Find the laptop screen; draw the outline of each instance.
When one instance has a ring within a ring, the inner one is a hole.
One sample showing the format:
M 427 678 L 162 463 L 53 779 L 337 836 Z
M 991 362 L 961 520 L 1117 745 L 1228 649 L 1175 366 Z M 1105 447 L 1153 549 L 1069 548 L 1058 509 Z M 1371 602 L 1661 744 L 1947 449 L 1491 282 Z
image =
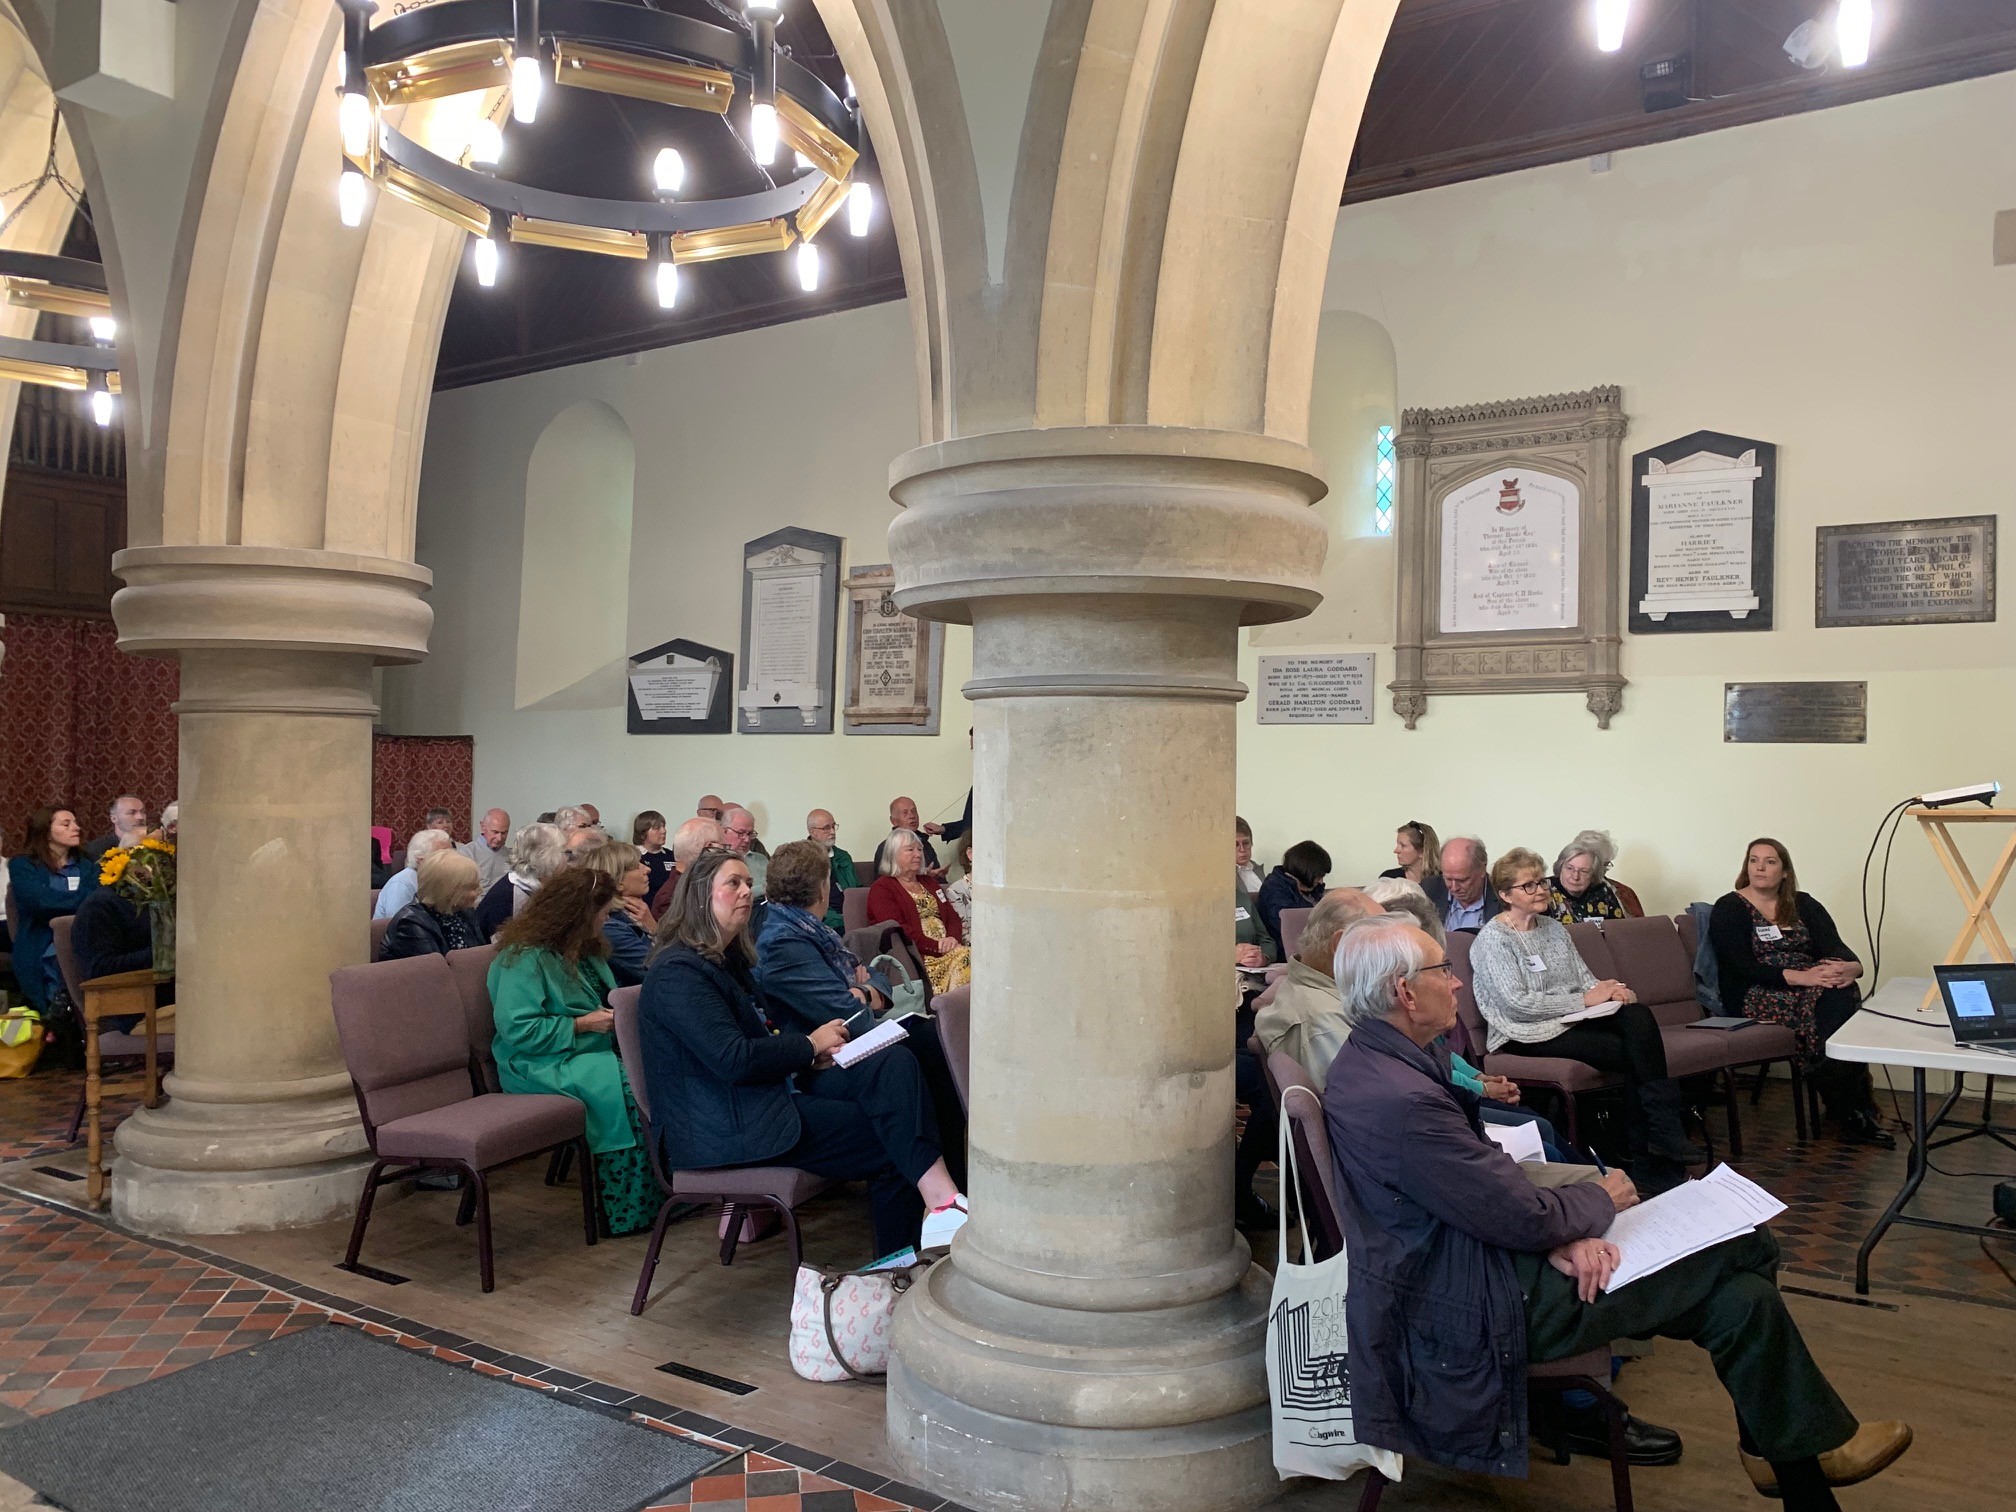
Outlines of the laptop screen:
M 1956 1040 L 1989 1039 L 2016 1039 L 2016 966 L 2005 964 L 1941 965 L 1934 968 Z

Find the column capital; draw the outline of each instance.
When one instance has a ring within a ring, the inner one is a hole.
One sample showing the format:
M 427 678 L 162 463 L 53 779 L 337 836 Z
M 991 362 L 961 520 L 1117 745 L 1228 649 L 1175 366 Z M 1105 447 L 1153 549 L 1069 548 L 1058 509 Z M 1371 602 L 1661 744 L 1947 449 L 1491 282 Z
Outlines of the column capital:
M 975 600 L 1073 595 L 1134 595 L 1222 601 L 1243 625 L 1304 617 L 1321 601 L 1317 583 L 1326 548 L 1325 529 L 1310 507 L 1328 491 L 1309 448 L 1257 433 L 1130 425 L 1014 430 L 963 437 L 916 448 L 891 465 L 891 494 L 904 510 L 889 530 L 898 604 L 918 617 L 970 623 Z
M 423 596 L 432 583 L 431 571 L 412 562 L 310 549 L 266 546 L 181 545 L 128 548 L 114 555 L 111 566 L 125 582 L 111 602 L 122 651 L 158 655 L 194 650 L 353 653 L 383 664 L 416 662 L 424 657 L 433 615 Z

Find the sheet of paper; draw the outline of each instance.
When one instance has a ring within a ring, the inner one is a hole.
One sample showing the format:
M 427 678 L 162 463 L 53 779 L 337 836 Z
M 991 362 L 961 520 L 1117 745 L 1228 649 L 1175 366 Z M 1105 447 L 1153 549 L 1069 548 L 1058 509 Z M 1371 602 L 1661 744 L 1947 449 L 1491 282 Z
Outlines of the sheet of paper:
M 1784 1211 L 1784 1204 L 1722 1164 L 1706 1178 L 1689 1182 L 1618 1214 L 1603 1237 L 1621 1250 L 1623 1256 L 1607 1288 L 1615 1290 L 1711 1246 L 1744 1233 Z
M 1579 1009 L 1561 1017 L 1558 1021 L 1565 1024 L 1595 1020 L 1614 1015 L 1622 1005 L 1613 1001 Z
M 1485 1124 L 1483 1132 L 1514 1159 L 1521 1162 L 1545 1163 L 1546 1155 L 1537 1124 L 1531 1122 L 1513 1125 Z
M 834 1052 L 834 1063 L 845 1068 L 884 1050 L 909 1036 L 898 1021 L 887 1020 L 857 1039 L 851 1039 Z

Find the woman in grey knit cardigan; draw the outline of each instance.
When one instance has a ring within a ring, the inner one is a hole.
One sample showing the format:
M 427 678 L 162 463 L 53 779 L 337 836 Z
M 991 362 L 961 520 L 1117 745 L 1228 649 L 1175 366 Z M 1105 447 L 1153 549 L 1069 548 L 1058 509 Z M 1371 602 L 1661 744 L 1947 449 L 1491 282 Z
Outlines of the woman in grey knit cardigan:
M 1644 1160 L 1685 1165 L 1705 1160 L 1705 1153 L 1686 1139 L 1681 1123 L 1679 1086 L 1669 1075 L 1658 1021 L 1623 982 L 1596 979 L 1582 960 L 1566 927 L 1551 916 L 1548 873 L 1538 854 L 1514 848 L 1492 865 L 1491 884 L 1508 907 L 1479 930 L 1470 955 L 1475 1001 L 1489 1028 L 1489 1052 L 1565 1058 L 1625 1077 L 1631 1092 L 1629 1134 L 1634 1165 Z M 1566 1017 L 1592 1009 L 1601 1010 L 1597 1016 L 1566 1023 Z

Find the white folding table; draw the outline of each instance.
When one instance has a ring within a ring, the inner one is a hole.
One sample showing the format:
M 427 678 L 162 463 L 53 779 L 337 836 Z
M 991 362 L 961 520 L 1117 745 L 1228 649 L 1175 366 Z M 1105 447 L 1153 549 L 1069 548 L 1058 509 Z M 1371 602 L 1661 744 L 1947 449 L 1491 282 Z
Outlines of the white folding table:
M 1904 1184 L 1862 1242 L 1857 1258 L 1855 1288 L 1860 1295 L 1868 1293 L 1870 1254 L 1891 1226 L 1899 1224 L 1988 1237 L 2009 1237 L 2009 1230 L 1927 1218 L 1902 1212 L 1926 1178 L 1929 1151 L 1984 1136 L 2016 1151 L 2016 1127 L 1993 1123 L 1995 1078 L 2016 1078 L 2016 1056 L 1957 1046 L 1943 1006 L 1935 990 L 1929 1008 L 1924 1006 L 1931 978 L 1897 978 L 1884 983 L 1826 1043 L 1827 1055 L 1840 1060 L 1909 1068 L 1913 1074 L 1911 1147 Z M 1958 1131 L 1939 1139 L 1932 1137 L 1950 1118 L 1963 1095 L 1967 1074 L 1986 1077 L 1979 1121 L 1954 1122 Z M 1927 1071 L 1950 1072 L 1954 1084 L 1936 1112 L 1928 1116 Z

